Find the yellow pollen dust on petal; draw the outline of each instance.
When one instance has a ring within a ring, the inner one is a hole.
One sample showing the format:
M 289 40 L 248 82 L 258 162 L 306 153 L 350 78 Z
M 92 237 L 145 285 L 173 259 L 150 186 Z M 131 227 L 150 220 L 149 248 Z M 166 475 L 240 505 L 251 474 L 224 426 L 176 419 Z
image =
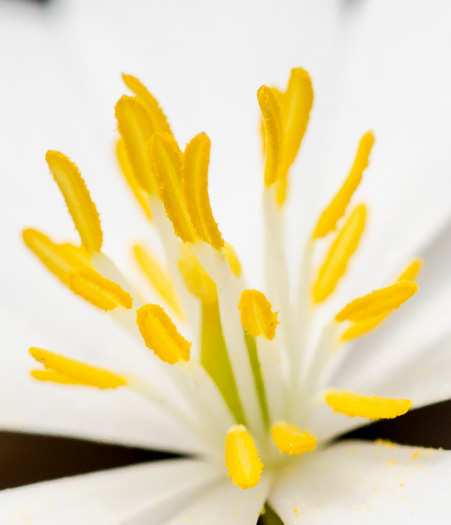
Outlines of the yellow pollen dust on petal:
M 158 196 L 164 205 L 166 213 L 173 225 L 175 233 L 179 237 L 185 242 L 193 243 L 198 237 L 197 232 L 192 222 L 182 183 L 183 167 L 183 158 L 173 138 L 169 135 L 164 135 L 156 133 L 149 142 L 148 147 L 153 170 L 157 181 Z
M 326 395 L 325 400 L 334 411 L 353 417 L 357 416 L 372 419 L 391 419 L 404 414 L 411 408 L 412 404 L 410 400 L 404 399 L 382 398 L 383 397 L 361 395 L 353 392 L 331 390 Z
M 128 184 L 139 204 L 143 210 L 147 218 L 151 219 L 151 213 L 148 201 L 148 194 L 142 189 L 138 183 L 134 173 L 133 168 L 128 156 L 124 140 L 120 139 L 117 143 L 116 152 L 119 164 L 122 172 Z
M 315 449 L 317 445 L 317 438 L 306 431 L 302 430 L 295 426 L 282 421 L 278 421 L 272 426 L 270 431 L 273 441 L 281 453 L 287 453 L 290 455 L 298 455 Z
M 262 113 L 265 129 L 265 149 L 266 153 L 265 170 L 265 186 L 270 186 L 278 180 L 281 166 L 283 152 L 282 148 L 283 146 L 282 142 L 283 138 L 282 133 L 282 118 L 280 105 L 273 90 L 266 86 L 261 86 L 257 93 L 258 100 Z
M 75 293 L 99 308 L 107 311 L 112 310 L 119 306 L 121 306 L 127 309 L 131 309 L 133 305 L 133 300 L 130 294 L 122 289 L 117 283 L 105 278 L 93 270 L 86 269 L 84 270 L 73 271 L 68 274 L 68 287 Z
M 362 204 L 355 208 L 337 236 L 330 249 L 324 262 L 319 271 L 318 276 L 313 288 L 313 299 L 317 304 L 327 299 L 334 291 L 340 278 L 345 274 L 348 262 L 355 251 L 358 245 L 365 226 L 366 214 L 366 207 Z
M 26 245 L 57 278 L 67 285 L 68 273 L 76 268 L 90 267 L 89 257 L 83 253 L 82 249 L 67 243 L 63 244 L 54 243 L 49 237 L 35 229 L 30 229 L 23 230 L 23 238 Z
M 241 322 L 245 330 L 251 335 L 255 337 L 263 334 L 266 338 L 270 340 L 274 339 L 276 332 L 276 328 L 279 323 L 277 319 L 277 312 L 272 312 L 270 303 L 262 292 L 255 290 L 245 290 L 242 293 L 238 307 L 241 313 Z
M 189 361 L 191 344 L 178 332 L 174 324 L 170 318 L 159 305 L 147 304 L 137 310 L 137 322 L 139 329 L 147 347 L 153 351 L 161 360 L 173 364 L 181 360 Z
M 198 298 L 204 303 L 210 303 L 217 300 L 217 289 L 215 284 L 199 261 L 194 252 L 191 245 L 187 244 L 180 245 L 180 255 L 178 261 L 178 267 L 187 288 L 191 294 Z
M 65 377 L 69 380 L 64 382 L 72 381 L 73 383 L 86 385 L 104 389 L 111 389 L 127 385 L 125 377 L 101 368 L 96 367 L 40 348 L 31 347 L 28 352 L 39 362 L 43 364 L 46 369 L 55 373 L 52 380 L 56 379 L 61 376 Z M 44 376 L 37 374 L 33 371 L 33 376 L 37 376 L 38 379 L 42 380 Z
M 126 74 L 122 74 L 123 80 L 127 87 L 134 92 L 138 99 L 144 106 L 147 110 L 149 119 L 155 132 L 168 133 L 172 133 L 166 117 L 155 98 L 137 78 L 131 75 Z
M 220 249 L 225 245 L 214 218 L 211 209 L 208 193 L 208 172 L 210 152 L 210 141 L 208 137 L 205 133 L 200 133 L 190 141 L 186 148 L 184 155 L 184 167 L 183 186 L 187 204 L 192 222 L 200 238 L 215 248 Z
M 354 300 L 344 307 L 335 317 L 336 322 L 341 322 L 346 320 L 354 322 L 360 322 L 378 315 L 386 314 L 399 307 L 417 292 L 418 288 L 418 284 L 408 281 L 402 281 L 389 286 L 375 291 L 363 297 Z
M 422 267 L 422 260 L 420 259 L 414 259 L 401 274 L 398 278 L 397 281 L 414 281 L 420 271 Z
M 354 163 L 348 176 L 338 192 L 321 215 L 315 228 L 313 234 L 314 239 L 325 237 L 329 233 L 334 230 L 339 219 L 344 215 L 351 198 L 361 181 L 363 172 L 368 165 L 369 157 L 374 141 L 374 137 L 372 132 L 367 132 L 362 138 L 360 142 Z
M 48 151 L 46 155 L 46 159 L 51 172 L 62 193 L 71 216 L 80 235 L 84 248 L 90 252 L 99 252 L 102 246 L 103 239 L 103 235 L 97 210 L 91 198 L 85 183 L 76 165 L 60 152 L 52 151 Z
M 225 450 L 225 464 L 228 469 L 228 476 L 232 478 L 233 483 L 243 489 L 247 489 L 256 486 L 260 480 L 264 465 L 259 458 L 259 454 L 254 441 L 251 435 L 244 426 L 238 425 L 230 429 L 226 437 Z
M 183 319 L 184 317 L 183 311 L 179 301 L 175 287 L 168 272 L 152 253 L 142 245 L 138 244 L 133 246 L 133 254 L 140 268 L 156 291 L 168 304 L 177 315 Z
M 235 277 L 241 277 L 242 271 L 241 264 L 239 260 L 235 250 L 231 244 L 225 242 L 223 249 L 223 254 L 230 267 L 231 270 Z
M 118 101 L 115 108 L 115 114 L 118 124 L 118 130 L 124 142 L 128 160 L 133 170 L 134 177 L 142 189 L 149 194 L 154 194 L 156 186 L 155 178 L 151 168 L 147 146 L 148 142 L 155 132 L 153 125 L 149 117 L 147 109 L 137 98 L 124 95 Z

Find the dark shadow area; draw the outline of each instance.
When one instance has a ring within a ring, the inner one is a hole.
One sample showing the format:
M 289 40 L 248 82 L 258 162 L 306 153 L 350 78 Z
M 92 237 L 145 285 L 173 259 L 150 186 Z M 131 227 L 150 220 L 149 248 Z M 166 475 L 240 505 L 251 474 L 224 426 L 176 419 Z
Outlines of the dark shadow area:
M 141 449 L 115 445 L 104 444 L 69 438 L 21 433 L 11 432 L 0 432 L 0 489 L 11 488 L 17 486 L 85 473 L 174 457 L 174 455 Z
M 339 441 L 350 439 L 372 440 L 381 439 L 392 441 L 401 444 L 416 446 L 451 449 L 451 401 L 447 401 L 413 410 L 402 416 L 391 420 L 381 420 L 343 435 L 338 438 Z

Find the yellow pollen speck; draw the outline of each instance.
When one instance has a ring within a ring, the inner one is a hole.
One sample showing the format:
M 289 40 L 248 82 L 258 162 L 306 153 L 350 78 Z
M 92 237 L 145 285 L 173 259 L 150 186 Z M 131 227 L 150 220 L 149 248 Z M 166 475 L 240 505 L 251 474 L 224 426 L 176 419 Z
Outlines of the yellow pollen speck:
M 148 304 L 137 310 L 137 322 L 139 329 L 147 347 L 155 352 L 158 357 L 164 361 L 173 364 L 180 360 L 189 360 L 191 344 L 178 332 L 172 321 L 160 306 L 156 305 Z
M 180 256 L 178 262 L 178 266 L 186 287 L 194 296 L 198 298 L 204 303 L 210 303 L 217 300 L 217 290 L 215 284 L 199 261 L 194 252 L 191 245 L 187 244 L 182 244 L 180 247 Z
M 163 266 L 149 250 L 140 244 L 136 244 L 133 248 L 133 254 L 139 266 L 153 287 L 158 293 L 168 304 L 179 317 L 183 320 L 184 316 L 176 290 L 168 272 Z
M 175 233 L 185 242 L 193 243 L 198 237 L 198 235 L 192 221 L 182 183 L 183 173 L 183 158 L 175 141 L 170 135 L 164 135 L 156 133 L 149 142 L 148 148 L 151 161 L 152 168 L 155 174 L 157 184 L 158 196 L 163 203 L 167 214 L 173 225 Z
M 336 287 L 339 280 L 345 273 L 349 260 L 355 251 L 357 247 L 365 226 L 366 214 L 366 207 L 362 204 L 355 208 L 353 212 L 347 220 L 331 247 L 324 262 L 319 271 L 318 276 L 313 288 L 313 298 L 316 303 L 322 302 L 332 294 Z
M 124 377 L 104 369 L 92 366 L 43 349 L 31 347 L 28 352 L 48 370 L 56 373 L 51 380 L 64 376 L 74 383 L 105 389 L 109 389 L 127 385 L 127 381 Z M 42 380 L 44 376 L 37 374 L 37 378 Z M 36 371 L 32 374 L 36 376 Z
M 210 154 L 210 141 L 208 137 L 205 133 L 200 133 L 190 141 L 186 148 L 184 155 L 184 167 L 183 186 L 187 204 L 192 222 L 200 238 L 215 248 L 220 249 L 224 246 L 224 242 L 215 221 L 211 210 L 208 193 L 208 170 Z
M 260 480 L 264 465 L 259 458 L 259 454 L 254 441 L 251 435 L 244 426 L 240 425 L 231 428 L 227 434 L 225 446 L 225 464 L 228 469 L 228 474 L 232 479 L 233 483 L 243 489 L 245 489 L 256 486 Z
M 317 440 L 315 436 L 310 435 L 308 431 L 304 431 L 293 425 L 280 421 L 274 424 L 271 428 L 271 437 L 281 453 L 287 453 L 290 455 L 295 455 L 304 453 L 310 451 L 312 451 L 316 448 Z
M 97 252 L 101 249 L 103 238 L 98 212 L 91 198 L 85 183 L 76 165 L 60 152 L 52 151 L 48 151 L 46 155 L 46 159 L 51 172 L 62 193 L 68 208 L 70 214 L 80 235 L 84 247 L 91 252 Z
M 363 172 L 368 165 L 368 160 L 374 141 L 374 137 L 372 132 L 367 132 L 361 139 L 354 163 L 348 176 L 340 189 L 328 206 L 323 212 L 313 232 L 313 238 L 317 239 L 325 236 L 330 232 L 334 230 L 339 219 L 344 215 L 351 198 L 361 181 Z
M 256 290 L 246 290 L 242 292 L 238 308 L 241 312 L 241 321 L 243 326 L 248 333 L 255 337 L 263 334 L 266 338 L 270 340 L 274 339 L 276 332 L 276 328 L 279 323 L 277 319 L 277 312 L 272 312 L 271 305 L 263 293 Z
M 417 292 L 418 287 L 415 283 L 408 281 L 402 281 L 389 286 L 375 291 L 361 298 L 356 299 L 347 305 L 336 315 L 335 320 L 339 322 L 347 320 L 355 322 L 360 322 L 378 315 L 386 314 L 400 306 Z
M 412 404 L 410 400 L 404 399 L 381 398 L 376 396 L 367 396 L 345 391 L 337 391 L 331 390 L 326 395 L 325 401 L 332 407 L 334 411 L 353 417 L 358 416 L 373 419 L 389 419 L 397 417 L 404 414 L 410 409 Z
M 231 244 L 225 242 L 223 249 L 223 254 L 229 265 L 232 272 L 236 277 L 240 277 L 242 272 L 241 265 L 235 250 Z
M 94 270 L 87 269 L 83 269 L 78 271 L 73 271 L 68 274 L 68 286 L 75 294 L 79 295 L 96 306 L 107 311 L 115 308 L 121 306 L 127 309 L 131 309 L 133 305 L 133 300 L 130 294 L 122 289 L 117 283 L 103 277 Z

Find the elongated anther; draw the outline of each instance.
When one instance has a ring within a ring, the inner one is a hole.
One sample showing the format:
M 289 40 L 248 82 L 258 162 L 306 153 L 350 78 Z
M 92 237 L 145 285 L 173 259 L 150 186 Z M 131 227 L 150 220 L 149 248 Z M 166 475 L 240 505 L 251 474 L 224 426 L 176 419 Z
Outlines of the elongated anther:
M 189 360 L 191 344 L 178 332 L 174 324 L 170 318 L 159 305 L 147 304 L 137 310 L 137 322 L 139 329 L 147 347 L 152 350 L 159 358 L 168 363 L 173 364 L 180 360 Z
M 223 248 L 223 252 L 224 256 L 228 263 L 232 272 L 236 277 L 240 277 L 242 272 L 241 264 L 239 260 L 236 252 L 231 244 L 225 243 Z
M 178 261 L 178 267 L 188 291 L 203 302 L 201 303 L 209 303 L 217 301 L 217 290 L 216 285 L 210 277 L 196 256 L 191 245 L 189 244 L 183 244 L 180 248 L 180 255 Z
M 317 438 L 306 431 L 302 430 L 295 426 L 282 421 L 280 421 L 271 426 L 271 437 L 281 453 L 287 453 L 290 455 L 298 455 L 315 449 L 317 444 Z
M 80 235 L 83 246 L 90 252 L 99 252 L 102 246 L 103 236 L 98 213 L 83 179 L 76 165 L 67 157 L 61 153 L 56 151 L 48 151 L 46 155 L 46 159 L 51 172 L 62 193 L 68 208 L 69 212 Z
M 238 425 L 230 429 L 226 437 L 225 450 L 225 464 L 228 468 L 228 474 L 232 479 L 233 483 L 243 489 L 247 489 L 256 486 L 260 480 L 264 465 L 259 458 L 259 454 L 254 441 L 251 435 L 244 426 Z
M 272 340 L 275 336 L 276 332 L 276 328 L 279 323 L 277 319 L 277 312 L 271 311 L 271 305 L 263 293 L 256 290 L 245 290 L 242 293 L 238 307 L 241 312 L 241 321 L 245 329 L 250 335 L 255 336 L 264 335 L 267 339 Z
M 399 276 L 397 280 L 398 281 L 414 281 L 420 271 L 422 267 L 422 260 L 420 259 L 416 259 L 411 262 Z
M 345 213 L 347 207 L 353 194 L 359 185 L 362 178 L 363 172 L 368 165 L 369 157 L 374 141 L 374 137 L 372 132 L 367 132 L 361 139 L 354 163 L 348 176 L 340 189 L 330 203 L 322 213 L 314 230 L 313 235 L 315 239 L 324 237 L 330 232 L 334 230 L 338 221 Z
M 67 378 L 69 383 L 71 381 L 77 384 L 82 384 L 95 387 L 102 389 L 111 389 L 127 385 L 127 380 L 122 376 L 104 369 L 97 367 L 39 348 L 31 347 L 28 352 L 48 370 L 54 372 L 53 380 L 63 376 Z M 37 374 L 37 379 L 43 379 L 43 375 Z
M 330 390 L 326 395 L 325 400 L 331 406 L 334 411 L 353 417 L 357 416 L 372 419 L 391 419 L 404 414 L 411 408 L 412 404 L 411 400 L 403 399 L 383 398 L 375 396 L 368 396 L 346 391 L 342 391 Z
M 399 307 L 418 291 L 418 284 L 408 281 L 402 281 L 389 286 L 375 291 L 363 297 L 354 300 L 344 307 L 335 317 L 336 322 L 341 322 L 346 320 L 354 322 L 360 322 L 375 316 L 386 314 Z

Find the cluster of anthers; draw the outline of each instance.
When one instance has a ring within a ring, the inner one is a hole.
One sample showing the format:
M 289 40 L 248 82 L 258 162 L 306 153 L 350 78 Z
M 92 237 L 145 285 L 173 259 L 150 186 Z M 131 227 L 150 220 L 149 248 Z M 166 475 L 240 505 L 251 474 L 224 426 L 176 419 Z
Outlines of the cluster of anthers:
M 361 180 L 374 140 L 371 132 L 364 133 L 348 177 L 319 218 L 304 249 L 296 298 L 291 292 L 283 243 L 283 215 L 288 173 L 296 157 L 308 123 L 313 100 L 312 84 L 308 73 L 300 68 L 293 69 L 285 92 L 263 85 L 257 92 L 262 115 L 265 159 L 264 194 L 266 293 L 247 288 L 237 256 L 231 246 L 224 241 L 212 214 L 207 191 L 210 142 L 205 132 L 198 135 L 181 151 L 156 100 L 134 76 L 122 76 L 134 95 L 121 97 L 115 108 L 120 136 L 117 152 L 121 168 L 140 205 L 157 230 L 167 256 L 163 264 L 143 245 L 134 246 L 134 257 L 165 305 L 144 304 L 114 263 L 102 251 L 102 231 L 98 213 L 76 165 L 60 152 L 49 151 L 46 158 L 51 172 L 62 193 L 81 239 L 81 246 L 55 242 L 34 228 L 23 231 L 25 243 L 51 272 L 73 292 L 103 310 L 153 352 L 149 356 L 193 408 L 193 417 L 149 378 L 139 378 L 95 367 L 43 349 L 31 348 L 30 353 L 45 368 L 31 372 L 37 380 L 107 389 L 130 388 L 161 406 L 204 443 L 205 456 L 226 469 L 233 482 L 243 489 L 258 485 L 264 469 L 269 473 L 287 462 L 288 456 L 304 454 L 324 445 L 308 429 L 317 406 L 327 404 L 331 411 L 363 418 L 395 418 L 411 408 L 410 400 L 384 398 L 324 387 L 321 380 L 325 366 L 337 358 L 341 344 L 371 331 L 418 290 L 414 280 L 421 263 L 414 260 L 394 283 L 348 303 L 316 336 L 310 329 L 318 306 L 330 297 L 344 273 L 365 229 L 366 205 L 349 205 Z M 332 238 L 318 268 L 312 258 L 319 238 Z M 184 338 L 189 329 L 191 342 Z

